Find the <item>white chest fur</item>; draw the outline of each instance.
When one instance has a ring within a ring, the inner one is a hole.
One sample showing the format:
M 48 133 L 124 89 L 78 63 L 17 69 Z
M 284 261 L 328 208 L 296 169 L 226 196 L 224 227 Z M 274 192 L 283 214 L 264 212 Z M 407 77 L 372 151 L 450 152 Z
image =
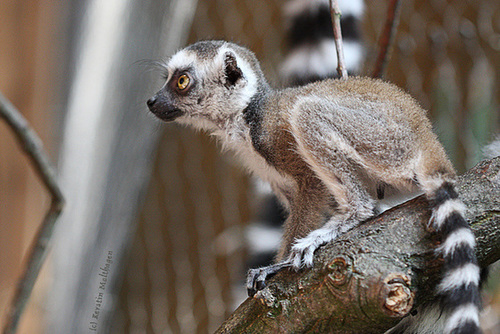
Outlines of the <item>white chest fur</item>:
M 246 125 L 239 124 L 239 126 L 235 124 L 228 129 L 214 132 L 214 135 L 218 137 L 223 145 L 223 149 L 234 152 L 241 164 L 252 173 L 269 183 L 282 202 L 287 203 L 287 194 L 293 193 L 295 186 L 293 179 L 285 175 L 272 166 L 257 152 L 252 144 L 249 129 Z

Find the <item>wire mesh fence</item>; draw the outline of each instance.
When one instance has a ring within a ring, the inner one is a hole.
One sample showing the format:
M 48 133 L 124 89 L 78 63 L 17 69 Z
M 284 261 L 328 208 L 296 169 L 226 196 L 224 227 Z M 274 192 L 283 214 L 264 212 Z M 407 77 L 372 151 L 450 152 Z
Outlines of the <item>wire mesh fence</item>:
M 126 271 L 117 314 L 114 324 L 116 333 L 205 333 L 215 330 L 234 308 L 239 299 L 233 287 L 241 282 L 245 268 L 244 226 L 251 216 L 252 193 L 250 183 L 241 169 L 235 166 L 229 156 L 221 155 L 214 141 L 204 134 L 168 125 L 159 146 L 156 164 Z M 480 148 L 500 129 L 498 108 L 500 68 L 500 4 L 497 0 L 467 1 L 435 0 L 427 1 L 407 0 L 403 5 L 400 26 L 386 77 L 411 93 L 430 113 L 435 122 L 438 132 L 457 168 L 462 171 L 480 158 Z M 264 71 L 272 82 L 278 82 L 276 70 L 284 52 L 283 30 L 284 26 L 281 14 L 281 1 L 206 0 L 199 2 L 190 37 L 191 41 L 210 38 L 229 39 L 249 46 L 262 61 Z M 368 74 L 374 56 L 377 34 L 381 31 L 385 16 L 385 1 L 368 1 L 364 21 L 366 51 L 366 70 Z M 237 291 L 245 294 L 241 285 Z
M 412 0 L 404 2 L 399 30 L 388 71 L 388 79 L 409 91 L 430 112 L 442 141 L 457 169 L 462 171 L 473 166 L 480 158 L 481 147 L 491 140 L 493 133 L 498 132 L 499 122 L 498 102 L 500 85 L 498 81 L 500 70 L 498 65 L 500 61 L 500 4 L 496 1 L 416 1 Z M 378 5 L 370 5 L 365 22 L 368 40 L 373 40 L 380 29 L 384 8 L 380 1 Z
M 247 181 L 239 170 L 217 154 L 217 147 L 203 134 L 194 134 L 178 128 L 169 128 L 162 140 L 158 158 L 159 164 L 155 171 L 137 235 L 123 289 L 124 301 L 122 305 L 126 311 L 123 319 L 125 328 L 116 332 L 143 332 L 146 328 L 153 332 L 191 333 L 211 330 L 224 319 L 233 308 L 231 283 L 239 279 L 242 272 L 243 255 L 241 223 L 248 220 L 247 197 Z

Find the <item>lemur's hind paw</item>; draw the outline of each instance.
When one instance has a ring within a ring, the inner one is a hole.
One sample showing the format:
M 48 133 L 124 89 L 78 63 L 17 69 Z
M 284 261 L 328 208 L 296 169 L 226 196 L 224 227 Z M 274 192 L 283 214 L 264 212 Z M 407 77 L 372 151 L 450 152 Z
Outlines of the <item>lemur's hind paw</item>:
M 255 269 L 251 269 L 248 271 L 246 285 L 248 294 L 251 298 L 259 291 L 264 289 L 266 286 L 266 281 L 276 274 L 279 271 L 283 268 L 291 266 L 289 262 L 283 262 L 275 264 L 269 266 Z
M 337 235 L 337 232 L 329 228 L 321 228 L 311 232 L 305 237 L 297 240 L 292 247 L 288 262 L 290 262 L 295 269 L 299 269 L 305 267 L 312 267 L 313 264 L 314 252 L 321 246 L 336 239 Z

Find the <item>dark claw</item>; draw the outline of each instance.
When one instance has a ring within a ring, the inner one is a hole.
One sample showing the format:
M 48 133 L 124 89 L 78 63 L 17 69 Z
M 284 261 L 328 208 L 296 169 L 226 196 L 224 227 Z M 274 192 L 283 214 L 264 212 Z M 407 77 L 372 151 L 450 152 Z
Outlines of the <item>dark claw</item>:
M 265 279 L 264 280 L 260 280 L 256 281 L 256 285 L 257 291 L 263 290 L 266 286 Z
M 248 289 L 247 287 L 247 292 L 249 297 L 253 297 L 257 292 L 257 290 L 252 288 Z
M 247 278 L 246 286 L 247 288 L 247 292 L 250 297 L 252 297 L 256 294 L 258 290 L 255 287 L 254 283 L 256 279 L 259 274 L 260 270 L 258 269 L 251 269 L 248 271 Z
M 291 266 L 289 262 L 284 262 L 261 268 L 257 269 L 250 269 L 247 276 L 247 280 L 246 285 L 248 294 L 251 298 L 259 291 L 264 289 L 267 286 L 266 281 L 276 274 L 280 270 L 285 267 Z

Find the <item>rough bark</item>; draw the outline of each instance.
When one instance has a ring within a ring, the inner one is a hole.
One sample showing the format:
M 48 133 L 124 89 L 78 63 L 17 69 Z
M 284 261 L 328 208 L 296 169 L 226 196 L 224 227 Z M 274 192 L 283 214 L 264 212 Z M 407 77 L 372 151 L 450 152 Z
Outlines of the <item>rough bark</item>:
M 435 256 L 433 251 L 439 242 L 438 236 L 427 228 L 430 215 L 427 202 L 424 197 L 420 196 L 374 218 L 317 251 L 313 269 L 296 272 L 287 269 L 280 272 L 269 282 L 267 287 L 252 298 L 248 298 L 219 329 L 218 333 L 382 333 L 394 325 L 415 307 L 433 297 L 432 290 L 439 278 L 441 260 Z M 485 267 L 500 259 L 500 157 L 482 162 L 460 178 L 458 184 L 458 191 L 467 208 L 466 218 L 472 226 L 477 239 L 477 255 L 481 266 Z

